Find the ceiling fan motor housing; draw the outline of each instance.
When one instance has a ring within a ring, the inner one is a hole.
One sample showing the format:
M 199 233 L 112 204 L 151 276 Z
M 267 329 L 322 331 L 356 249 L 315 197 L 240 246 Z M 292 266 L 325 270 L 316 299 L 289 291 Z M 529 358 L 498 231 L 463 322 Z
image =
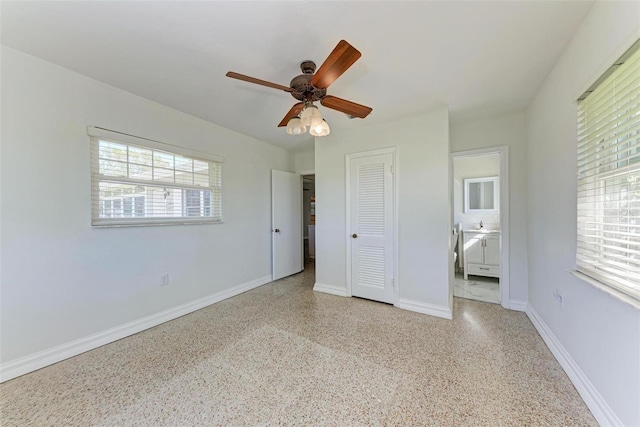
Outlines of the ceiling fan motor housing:
M 373 110 L 369 107 L 340 98 L 326 94 L 327 88 L 361 57 L 360 52 L 344 40 L 340 41 L 319 68 L 316 72 L 316 64 L 310 60 L 303 61 L 300 65 L 302 74 L 291 80 L 290 85 L 286 86 L 229 71 L 226 76 L 232 78 L 290 93 L 295 99 L 300 100 L 288 112 L 278 126 L 285 127 L 292 118 L 300 115 L 304 108 L 318 100 L 324 107 L 344 113 L 351 117 L 364 118 Z
M 316 64 L 312 61 L 308 60 L 303 62 L 299 65 L 303 74 L 297 76 L 292 79 L 289 86 L 293 89 L 292 96 L 298 100 L 305 101 L 309 99 L 312 101 L 318 101 L 325 97 L 326 93 L 326 88 L 324 89 L 314 87 L 310 82 L 316 69 Z

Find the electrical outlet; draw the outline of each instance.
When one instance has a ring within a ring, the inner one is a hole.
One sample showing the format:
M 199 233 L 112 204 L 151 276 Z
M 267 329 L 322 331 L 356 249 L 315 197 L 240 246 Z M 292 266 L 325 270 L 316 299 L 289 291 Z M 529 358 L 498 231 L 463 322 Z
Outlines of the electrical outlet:
M 169 274 L 167 273 L 162 275 L 161 276 L 161 286 L 165 286 L 169 285 Z

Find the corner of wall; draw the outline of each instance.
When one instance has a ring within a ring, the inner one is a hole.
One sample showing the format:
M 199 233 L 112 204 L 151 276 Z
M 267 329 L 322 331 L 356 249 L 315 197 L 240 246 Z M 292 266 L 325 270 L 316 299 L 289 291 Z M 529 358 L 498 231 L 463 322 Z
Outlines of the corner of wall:
M 410 300 L 400 298 L 396 307 L 406 310 L 429 315 L 446 319 L 451 320 L 452 318 L 452 307 L 448 306 L 443 306 L 426 303 L 418 301 Z
M 313 291 L 323 293 L 339 296 L 345 297 L 349 296 L 347 294 L 346 288 L 341 287 L 322 283 L 316 282 L 313 287 Z
M 301 173 L 312 171 L 315 171 L 315 155 L 314 146 L 309 149 L 304 151 L 296 152 L 292 154 L 293 163 L 293 167 L 296 172 Z

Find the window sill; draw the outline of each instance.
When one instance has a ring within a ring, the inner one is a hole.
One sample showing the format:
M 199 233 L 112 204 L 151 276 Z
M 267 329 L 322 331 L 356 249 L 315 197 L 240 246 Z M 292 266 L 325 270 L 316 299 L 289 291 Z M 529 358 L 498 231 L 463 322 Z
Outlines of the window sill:
M 623 302 L 637 309 L 640 309 L 640 300 L 639 300 L 616 289 L 610 286 L 579 271 L 575 270 L 569 270 L 569 273 L 581 280 L 593 286 L 603 292 L 607 294 L 612 296 L 618 300 Z
M 94 228 L 107 228 L 130 227 L 162 226 L 183 225 L 193 225 L 216 224 L 222 224 L 223 220 L 188 220 L 181 218 L 173 220 L 167 220 L 167 218 L 155 221 L 135 221 L 127 220 L 119 221 L 107 220 L 109 221 L 93 220 L 91 226 Z

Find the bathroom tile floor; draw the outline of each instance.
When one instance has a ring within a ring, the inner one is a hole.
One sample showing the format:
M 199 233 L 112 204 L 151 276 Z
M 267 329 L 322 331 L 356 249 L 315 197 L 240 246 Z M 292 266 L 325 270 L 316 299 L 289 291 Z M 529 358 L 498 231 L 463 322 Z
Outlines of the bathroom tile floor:
M 500 292 L 499 279 L 479 276 L 468 276 L 470 280 L 464 280 L 463 273 L 456 273 L 454 280 L 454 296 L 479 301 L 500 304 Z
M 314 274 L 312 267 L 303 273 L 279 280 L 158 326 L 18 378 L 0 385 L 0 424 L 4 426 L 172 426 L 265 425 L 410 426 L 594 426 L 598 425 L 575 389 L 524 313 L 506 310 L 498 305 L 454 298 L 452 321 L 365 300 L 313 292 Z

